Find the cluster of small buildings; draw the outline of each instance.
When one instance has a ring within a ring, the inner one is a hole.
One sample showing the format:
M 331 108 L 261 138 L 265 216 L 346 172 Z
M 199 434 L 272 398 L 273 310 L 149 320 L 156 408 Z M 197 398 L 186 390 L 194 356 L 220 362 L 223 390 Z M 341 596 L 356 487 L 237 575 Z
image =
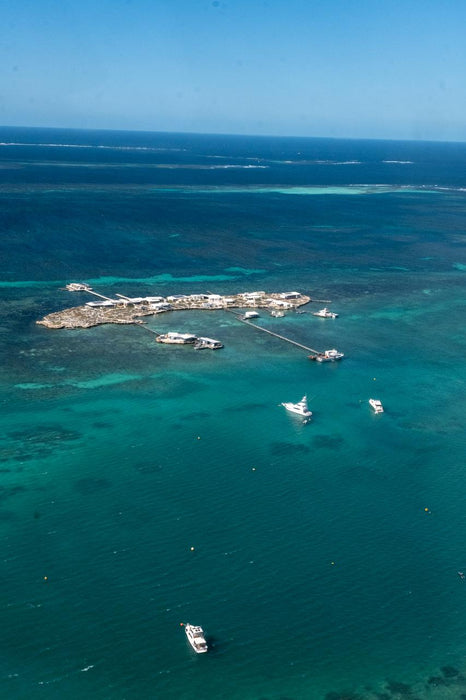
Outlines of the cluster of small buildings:
M 268 293 L 261 291 L 247 292 L 226 296 L 211 293 L 181 294 L 162 296 L 129 297 L 118 293 L 112 298 L 95 291 L 90 285 L 81 283 L 71 283 L 66 285 L 66 290 L 74 292 L 86 292 L 95 298 L 81 306 L 49 314 L 36 323 L 51 328 L 86 328 L 105 323 L 127 324 L 132 323 L 142 323 L 139 317 L 168 311 L 183 310 L 227 310 L 237 308 L 261 308 L 268 309 L 272 315 L 281 315 L 287 309 L 295 309 L 311 301 L 310 297 L 303 295 L 298 292 Z
M 181 294 L 164 297 L 160 296 L 134 297 L 129 297 L 118 294 L 112 299 L 96 293 L 90 288 L 84 285 L 73 284 L 66 287 L 71 291 L 87 291 L 99 297 L 98 301 L 87 302 L 86 306 L 93 307 L 123 307 L 128 306 L 143 307 L 155 313 L 173 310 L 198 308 L 199 309 L 220 309 L 240 307 L 263 307 L 279 309 L 291 309 L 310 300 L 297 292 L 288 292 L 276 294 L 268 294 L 262 291 L 241 293 L 230 297 L 217 294 L 201 293 L 186 295 Z

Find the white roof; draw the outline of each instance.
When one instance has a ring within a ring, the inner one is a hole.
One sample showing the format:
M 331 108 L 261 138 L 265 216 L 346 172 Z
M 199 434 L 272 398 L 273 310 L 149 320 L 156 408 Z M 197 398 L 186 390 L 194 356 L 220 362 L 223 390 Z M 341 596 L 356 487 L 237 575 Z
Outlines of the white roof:
M 290 305 L 289 303 L 283 300 L 269 299 L 267 299 L 267 303 L 271 304 L 269 305 L 280 306 L 288 308 Z
M 167 332 L 166 336 L 167 335 L 169 337 L 188 338 L 196 338 L 196 336 L 192 334 L 173 332 Z

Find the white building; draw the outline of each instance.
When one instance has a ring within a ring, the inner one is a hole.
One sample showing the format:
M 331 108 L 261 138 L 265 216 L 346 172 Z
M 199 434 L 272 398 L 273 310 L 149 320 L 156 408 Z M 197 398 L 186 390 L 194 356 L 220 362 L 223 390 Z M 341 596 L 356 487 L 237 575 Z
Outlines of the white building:
M 300 293 L 293 291 L 294 292 L 289 292 L 280 294 L 279 296 L 284 299 L 297 299 L 301 297 L 302 296 Z
M 172 305 L 166 302 L 163 301 L 161 302 L 150 303 L 149 306 L 150 309 L 155 311 L 156 312 L 161 312 L 170 310 L 173 308 Z
M 289 309 L 293 307 L 293 305 L 286 301 L 282 299 L 276 299 L 270 298 L 266 300 L 266 301 L 269 306 L 284 309 Z

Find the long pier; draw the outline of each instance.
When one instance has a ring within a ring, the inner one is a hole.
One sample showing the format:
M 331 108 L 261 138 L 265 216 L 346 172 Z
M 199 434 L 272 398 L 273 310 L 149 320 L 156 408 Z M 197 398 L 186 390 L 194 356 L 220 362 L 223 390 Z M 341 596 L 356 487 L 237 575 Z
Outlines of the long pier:
M 240 314 L 231 311 L 229 312 L 236 316 L 238 320 L 245 324 L 270 335 L 303 349 L 317 355 L 321 354 L 319 350 L 314 349 L 280 334 L 276 333 L 256 324 L 242 318 Z
M 289 338 L 279 334 L 271 331 L 255 324 L 249 321 L 239 319 L 244 323 L 257 329 L 296 346 L 315 354 L 320 354 L 318 350 L 313 349 L 300 343 Z

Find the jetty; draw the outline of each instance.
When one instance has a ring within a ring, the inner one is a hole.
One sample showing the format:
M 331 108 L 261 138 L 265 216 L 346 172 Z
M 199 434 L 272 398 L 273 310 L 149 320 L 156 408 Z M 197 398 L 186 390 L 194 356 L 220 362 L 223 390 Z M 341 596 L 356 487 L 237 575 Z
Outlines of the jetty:
M 321 352 L 282 335 L 260 326 L 248 320 L 238 317 L 241 322 L 252 327 L 275 337 L 312 353 L 320 356 Z

